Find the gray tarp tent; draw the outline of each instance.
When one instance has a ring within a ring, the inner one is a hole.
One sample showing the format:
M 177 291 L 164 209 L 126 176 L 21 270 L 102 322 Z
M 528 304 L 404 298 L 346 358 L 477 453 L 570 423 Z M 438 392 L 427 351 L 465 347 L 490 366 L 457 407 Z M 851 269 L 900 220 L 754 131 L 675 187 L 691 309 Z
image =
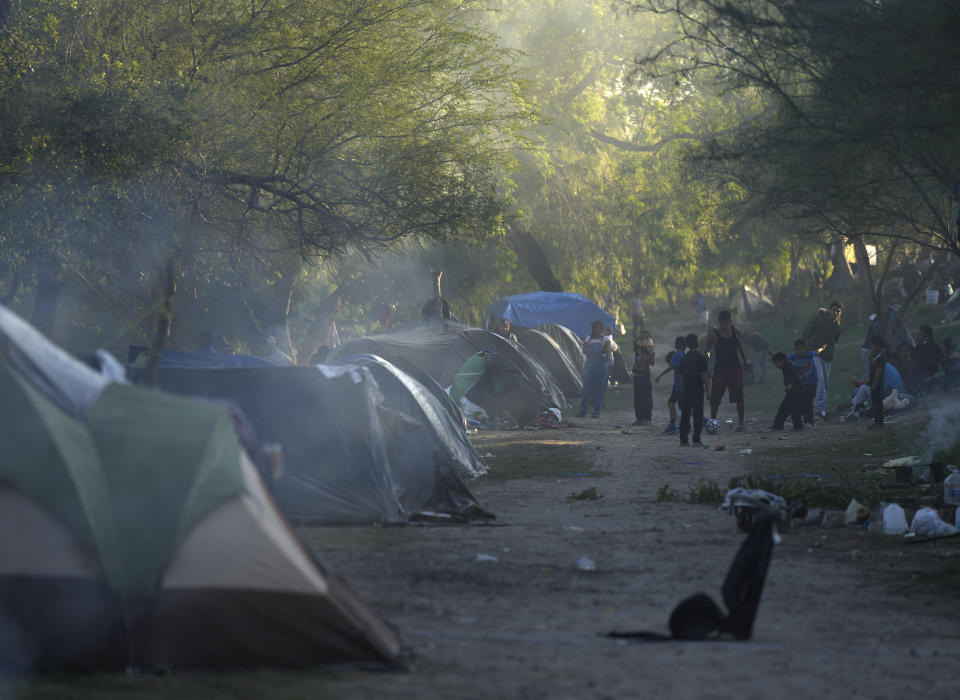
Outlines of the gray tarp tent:
M 579 369 L 568 355 L 552 337 L 543 331 L 535 329 L 518 328 L 514 331 L 519 343 L 532 353 L 551 373 L 567 398 L 574 399 L 582 394 L 582 365 Z
M 239 405 L 255 427 L 259 439 L 283 444 L 285 472 L 274 488 L 276 501 L 286 516 L 326 524 L 404 523 L 412 518 L 435 517 L 461 520 L 490 517 L 478 504 L 461 479 L 484 473 L 486 469 L 445 407 L 417 381 L 383 361 L 360 358 L 355 362 L 314 366 L 195 370 L 160 370 L 157 378 L 162 389 L 182 394 L 227 399 Z
M 550 372 L 526 349 L 492 332 L 435 317 L 428 317 L 388 333 L 354 339 L 336 349 L 328 356 L 329 360 L 364 354 L 375 355 L 392 362 L 410 362 L 426 372 L 443 388 L 449 387 L 462 366 L 478 352 L 484 351 L 491 381 L 483 381 L 468 394 L 469 398 L 491 413 L 502 407 L 507 407 L 511 415 L 522 425 L 532 422 L 540 411 L 550 408 L 564 408 L 566 401 L 563 392 Z

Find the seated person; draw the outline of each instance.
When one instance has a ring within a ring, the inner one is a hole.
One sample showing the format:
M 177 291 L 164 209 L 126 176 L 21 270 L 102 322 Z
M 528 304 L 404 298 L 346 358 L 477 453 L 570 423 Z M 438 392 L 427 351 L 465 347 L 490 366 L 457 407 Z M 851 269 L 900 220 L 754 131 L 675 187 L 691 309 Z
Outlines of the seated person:
M 898 349 L 897 354 L 891 361 L 900 374 L 904 387 L 905 394 L 916 395 L 920 390 L 922 386 L 923 380 L 919 367 L 916 362 L 911 356 L 911 349 L 908 343 L 902 343 Z
M 853 378 L 852 380 L 855 390 L 852 400 L 852 409 L 849 415 L 853 416 L 865 408 L 871 393 L 871 384 L 869 374 L 865 374 L 859 379 Z M 885 399 L 895 388 L 901 395 L 905 392 L 901 375 L 892 362 L 886 362 L 884 370 L 883 395 Z

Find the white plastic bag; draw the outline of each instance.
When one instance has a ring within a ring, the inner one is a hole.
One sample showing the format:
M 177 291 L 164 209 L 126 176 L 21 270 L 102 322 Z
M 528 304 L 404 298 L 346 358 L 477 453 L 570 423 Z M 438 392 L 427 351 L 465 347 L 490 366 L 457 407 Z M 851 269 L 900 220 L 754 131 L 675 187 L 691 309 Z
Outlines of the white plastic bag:
M 954 534 L 960 531 L 958 528 L 943 521 L 940 517 L 938 512 L 932 508 L 926 507 L 917 511 L 911 523 L 911 531 L 920 536 L 924 536 L 933 537 Z

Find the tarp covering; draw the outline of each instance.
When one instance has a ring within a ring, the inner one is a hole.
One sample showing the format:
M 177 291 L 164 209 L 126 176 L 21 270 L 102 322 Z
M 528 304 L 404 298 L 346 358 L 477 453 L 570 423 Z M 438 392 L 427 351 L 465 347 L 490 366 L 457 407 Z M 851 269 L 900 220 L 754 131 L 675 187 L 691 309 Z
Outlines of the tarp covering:
M 486 472 L 459 425 L 450 420 L 446 409 L 420 383 L 385 362 L 363 357 L 356 362 L 299 367 L 193 370 L 160 370 L 157 377 L 161 388 L 183 394 L 229 399 L 239 405 L 253 424 L 260 439 L 283 444 L 285 472 L 276 485 L 275 499 L 286 516 L 327 524 L 402 523 L 425 512 L 442 513 L 457 519 L 486 516 L 460 478 Z
M 492 332 L 433 317 L 429 317 L 388 333 L 355 339 L 334 349 L 328 360 L 364 354 L 376 355 L 392 363 L 409 362 L 424 370 L 443 388 L 449 387 L 464 364 L 477 353 L 483 351 L 487 353 L 489 366 L 499 374 L 509 373 L 514 384 L 511 403 L 514 407 L 513 418 L 522 424 L 530 422 L 543 410 L 550 408 L 563 408 L 566 402 L 564 394 L 549 371 L 526 349 Z M 496 408 L 469 397 L 490 413 Z
M 110 380 L 105 378 L 49 341 L 31 325 L 4 307 L 0 305 L 0 355 L 17 370 L 18 375 L 29 381 L 31 385 L 63 410 L 73 415 L 79 415 L 95 401 Z
M 533 354 L 551 373 L 566 396 L 574 399 L 582 394 L 582 367 L 578 368 L 569 356 L 551 336 L 540 330 L 535 329 L 517 328 L 515 332 L 519 342 Z
M 226 408 L 123 384 L 110 384 L 80 418 L 73 415 L 33 384 L 32 368 L 26 373 L 0 353 L 0 417 L 5 431 L 0 455 L 0 531 L 7 533 L 0 541 L 0 669 L 22 671 L 181 668 L 297 667 L 356 662 L 390 662 L 399 651 L 396 638 L 345 584 L 320 569 L 279 516 L 237 440 Z M 41 350 L 36 357 L 57 356 Z
M 218 368 L 275 366 L 271 362 L 255 356 L 236 354 L 220 354 L 201 352 L 192 352 L 173 350 L 165 350 L 161 354 L 158 364 L 159 368 Z
M 589 335 L 591 323 L 598 319 L 607 327 L 615 327 L 615 318 L 596 304 L 580 294 L 561 292 L 532 292 L 524 294 L 503 297 L 493 302 L 487 310 L 486 319 L 486 328 L 495 328 L 499 319 L 504 318 L 514 325 L 529 328 L 535 328 L 546 323 L 555 323 L 569 328 L 582 337 Z
M 576 369 L 577 373 L 582 377 L 585 365 L 585 357 L 582 346 L 582 338 L 578 337 L 573 331 L 566 327 L 555 323 L 547 323 L 536 328 L 551 337 L 563 351 L 571 363 Z

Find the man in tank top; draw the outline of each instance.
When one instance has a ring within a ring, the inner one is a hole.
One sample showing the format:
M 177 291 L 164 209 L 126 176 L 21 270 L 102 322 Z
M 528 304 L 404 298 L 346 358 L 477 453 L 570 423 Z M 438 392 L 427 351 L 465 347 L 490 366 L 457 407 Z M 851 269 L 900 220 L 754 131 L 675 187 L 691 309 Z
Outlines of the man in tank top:
M 744 431 L 744 401 L 742 367 L 747 362 L 739 331 L 733 326 L 730 311 L 725 309 L 718 313 L 718 327 L 708 330 L 704 353 L 710 353 L 714 360 L 710 396 L 711 418 L 716 418 L 724 392 L 728 393 L 730 403 L 737 403 L 738 424 L 736 430 L 740 432 Z

